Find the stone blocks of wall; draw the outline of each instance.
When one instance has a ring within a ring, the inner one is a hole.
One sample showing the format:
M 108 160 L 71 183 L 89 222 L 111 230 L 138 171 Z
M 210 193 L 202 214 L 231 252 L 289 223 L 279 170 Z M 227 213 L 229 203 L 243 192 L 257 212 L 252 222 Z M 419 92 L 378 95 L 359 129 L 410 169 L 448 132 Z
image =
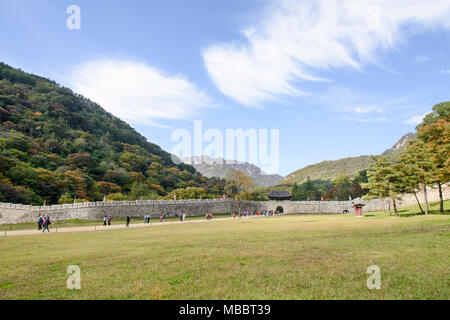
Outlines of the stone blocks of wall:
M 35 206 L 5 203 L 0 203 L 0 224 L 11 224 L 37 221 L 39 216 L 49 216 L 56 221 L 75 219 L 92 220 L 101 219 L 106 215 L 110 215 L 114 218 L 123 218 L 128 215 L 132 217 L 144 217 L 147 213 L 156 218 L 161 214 L 172 216 L 184 213 L 189 216 L 202 216 L 209 212 L 213 214 L 239 212 L 237 200 L 231 199 L 203 199 L 201 200 L 145 200 L 110 202 L 99 202 L 68 204 L 47 206 Z M 283 213 L 326 214 L 338 214 L 346 210 L 353 212 L 352 201 L 243 201 L 241 210 L 251 211 L 266 210 L 276 210 L 279 206 L 283 208 Z M 389 205 L 388 200 L 375 199 L 368 201 L 363 211 L 377 211 L 388 209 Z M 413 205 L 417 203 L 414 195 L 403 195 L 402 200 L 398 202 L 398 207 Z M 428 198 L 430 202 L 439 200 L 437 189 L 429 189 Z M 443 199 L 450 199 L 450 186 L 443 186 Z M 418 198 L 423 201 L 423 194 L 419 193 Z
M 173 216 L 184 213 L 189 216 L 202 216 L 209 212 L 214 214 L 223 213 L 230 213 L 238 210 L 237 201 L 229 199 L 223 199 L 211 200 L 205 199 L 203 200 L 143 200 L 133 201 L 81 203 L 46 206 L 31 206 L 16 204 L 0 203 L 0 224 L 10 224 L 28 222 L 35 222 L 41 216 L 49 216 L 56 221 L 75 219 L 92 220 L 101 219 L 106 215 L 110 215 L 114 218 L 125 218 L 126 216 L 137 217 L 143 217 L 148 214 L 155 218 L 162 214 L 169 216 Z M 259 210 L 261 206 L 259 202 L 254 202 L 246 201 L 242 203 L 242 210 L 249 210 L 254 211 Z

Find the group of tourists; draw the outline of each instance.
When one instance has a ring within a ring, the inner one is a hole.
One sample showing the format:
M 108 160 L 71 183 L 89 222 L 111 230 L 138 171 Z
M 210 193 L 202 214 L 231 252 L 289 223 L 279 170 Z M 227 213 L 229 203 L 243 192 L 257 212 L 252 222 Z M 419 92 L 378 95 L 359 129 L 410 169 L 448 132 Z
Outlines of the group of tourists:
M 212 212 L 208 212 L 210 213 L 206 213 L 205 217 L 208 221 L 212 220 L 213 216 Z
M 238 214 L 241 219 L 241 217 L 254 216 L 262 216 L 260 215 L 268 216 L 279 215 L 279 211 L 277 210 L 275 211 L 271 210 L 269 211 L 242 211 L 237 214 L 236 212 L 232 212 L 231 216 L 235 219 Z
M 103 225 L 106 226 L 106 225 L 110 226 L 111 224 L 112 218 L 111 216 L 107 216 L 105 215 L 103 219 Z
M 256 215 L 257 216 L 262 215 L 267 216 L 278 215 L 280 211 L 276 210 L 276 211 L 271 210 L 269 211 L 242 211 L 237 214 L 236 212 L 232 212 L 232 218 L 236 218 L 238 214 L 240 218 L 243 217 L 252 216 Z M 39 216 L 38 225 L 38 230 L 42 230 L 44 233 L 46 229 L 49 233 L 50 231 L 49 227 L 51 223 L 50 217 L 45 217 Z M 112 216 L 107 216 L 105 215 L 103 219 L 103 226 L 111 226 Z M 144 223 L 151 223 L 151 217 L 149 213 L 144 216 Z M 213 217 L 212 211 L 205 214 L 206 220 L 210 221 Z M 184 221 L 186 217 L 186 213 L 180 214 L 182 213 L 178 214 L 180 222 Z M 132 220 L 131 216 L 126 216 L 126 227 L 129 227 L 129 225 Z M 166 214 L 160 214 L 160 222 L 164 222 L 166 219 Z
M 43 234 L 44 233 L 46 229 L 49 233 L 50 231 L 49 227 L 51 223 L 50 218 L 49 216 L 45 217 L 39 216 L 38 223 L 38 230 L 42 230 Z

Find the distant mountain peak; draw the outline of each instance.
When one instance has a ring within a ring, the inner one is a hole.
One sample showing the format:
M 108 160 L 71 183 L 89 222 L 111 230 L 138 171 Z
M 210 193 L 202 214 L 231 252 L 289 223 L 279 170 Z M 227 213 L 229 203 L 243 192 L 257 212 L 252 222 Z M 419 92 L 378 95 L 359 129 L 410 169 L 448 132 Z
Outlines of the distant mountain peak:
M 394 158 L 397 158 L 399 154 L 400 154 L 405 150 L 408 143 L 418 138 L 416 136 L 414 133 L 408 133 L 403 136 L 389 149 L 388 149 L 381 154 L 390 156 Z
M 234 160 L 228 160 L 218 157 L 210 157 L 206 155 L 196 156 L 181 159 L 186 164 L 191 165 L 204 175 L 208 177 L 212 177 L 227 178 L 232 171 L 236 169 L 243 171 L 246 174 L 252 179 L 256 187 L 267 187 L 275 185 L 282 181 L 284 179 L 282 176 L 274 174 L 267 174 L 255 165 L 245 162 Z

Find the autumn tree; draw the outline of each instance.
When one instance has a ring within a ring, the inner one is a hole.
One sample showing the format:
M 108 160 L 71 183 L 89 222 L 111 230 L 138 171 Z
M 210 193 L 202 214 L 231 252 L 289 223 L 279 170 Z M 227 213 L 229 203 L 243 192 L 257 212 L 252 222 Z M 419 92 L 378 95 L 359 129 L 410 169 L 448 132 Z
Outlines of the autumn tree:
M 240 213 L 241 211 L 243 196 L 245 199 L 245 193 L 250 190 L 254 188 L 254 184 L 250 177 L 243 172 L 239 170 L 235 169 L 230 174 L 227 180 L 229 183 L 228 189 L 231 194 L 235 195 L 237 200 L 239 211 Z
M 425 117 L 422 123 L 417 128 L 419 138 L 424 142 L 427 153 L 432 164 L 432 170 L 430 173 L 430 182 L 437 185 L 438 187 L 440 203 L 440 211 L 442 214 L 444 210 L 443 206 L 442 185 L 450 181 L 450 102 L 444 102 L 433 107 L 433 111 Z

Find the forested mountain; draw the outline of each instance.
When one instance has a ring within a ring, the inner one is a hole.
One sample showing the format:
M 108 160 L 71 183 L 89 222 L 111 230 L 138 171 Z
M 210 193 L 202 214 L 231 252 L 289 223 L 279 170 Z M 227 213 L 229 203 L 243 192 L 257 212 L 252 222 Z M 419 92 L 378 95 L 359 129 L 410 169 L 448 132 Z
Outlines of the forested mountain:
M 175 165 L 171 159 L 171 155 L 147 140 L 122 120 L 109 114 L 97 104 L 57 84 L 53 81 L 12 68 L 0 62 L 0 202 L 8 202 L 41 205 L 45 200 L 47 204 L 66 202 L 74 198 L 84 201 L 102 200 L 106 196 L 117 200 L 128 199 L 153 199 L 164 197 L 177 188 L 201 188 L 210 195 L 223 193 L 225 181 L 217 178 L 205 178 L 191 166 L 186 164 Z
M 276 185 L 284 179 L 282 176 L 275 174 L 266 174 L 258 167 L 247 162 L 233 161 L 227 161 L 221 158 L 212 158 L 204 155 L 197 157 L 192 157 L 183 159 L 184 163 L 190 164 L 196 168 L 199 172 L 208 177 L 212 177 L 227 178 L 233 170 L 237 169 L 245 173 L 251 178 L 255 185 L 255 187 L 268 187 Z
M 368 169 L 373 162 L 373 159 L 367 155 L 363 155 L 365 156 L 353 157 L 330 161 L 325 161 L 305 167 L 288 175 L 280 184 L 284 185 L 286 184 L 291 185 L 295 183 L 302 183 L 306 181 L 308 177 L 312 180 L 320 179 L 323 180 L 332 180 L 341 175 L 345 175 L 353 177 L 356 177 L 360 171 Z M 386 150 L 382 155 L 390 156 L 394 161 L 404 151 L 408 142 L 417 138 L 414 133 L 408 133 L 401 138 L 393 147 Z

